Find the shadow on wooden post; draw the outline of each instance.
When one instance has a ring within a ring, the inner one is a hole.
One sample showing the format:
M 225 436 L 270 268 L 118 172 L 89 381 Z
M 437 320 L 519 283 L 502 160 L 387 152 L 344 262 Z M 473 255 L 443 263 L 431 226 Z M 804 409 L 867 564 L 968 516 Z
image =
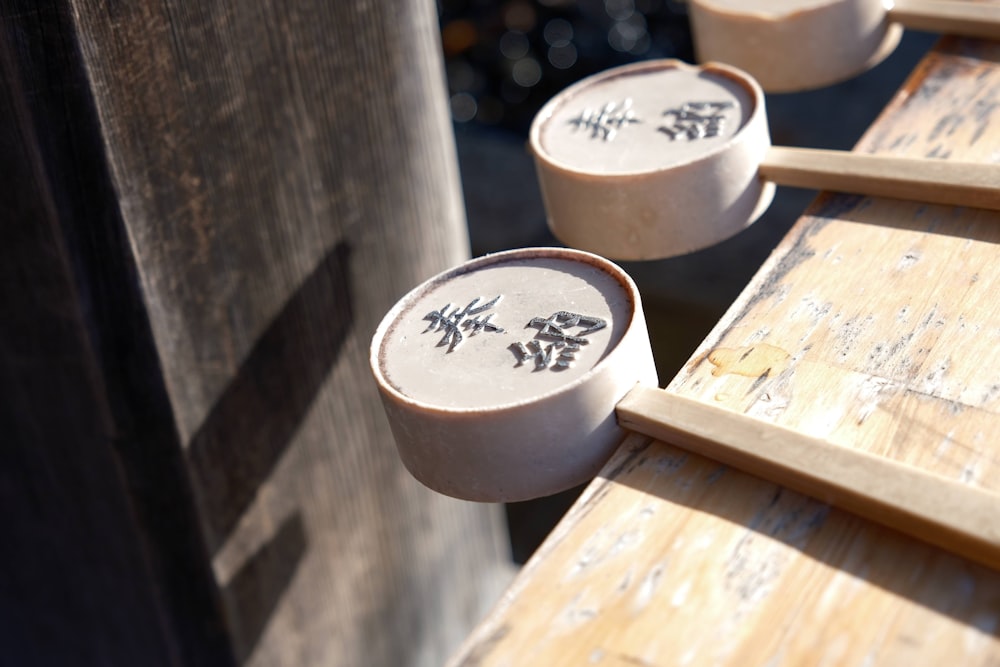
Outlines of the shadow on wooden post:
M 292 440 L 297 429 L 337 359 L 353 322 L 349 266 L 350 248 L 343 240 L 331 250 L 288 301 L 254 346 L 192 440 L 187 452 L 195 487 L 199 489 L 210 548 L 214 553 L 219 550 Z M 335 320 L 317 317 L 316 313 L 334 313 L 343 315 Z

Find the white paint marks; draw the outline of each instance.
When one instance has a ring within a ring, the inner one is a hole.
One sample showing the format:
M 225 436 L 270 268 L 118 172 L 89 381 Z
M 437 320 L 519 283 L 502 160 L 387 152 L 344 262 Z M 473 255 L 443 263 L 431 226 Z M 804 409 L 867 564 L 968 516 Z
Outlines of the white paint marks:
M 690 580 L 686 580 L 676 589 L 670 601 L 671 606 L 678 608 L 684 605 L 688 598 L 692 585 Z
M 896 266 L 897 270 L 902 271 L 907 270 L 919 262 L 922 256 L 919 251 L 912 249 L 902 256 Z
M 654 566 L 646 575 L 639 584 L 634 600 L 634 607 L 637 612 L 644 610 L 654 598 L 664 571 L 664 567 L 662 563 Z

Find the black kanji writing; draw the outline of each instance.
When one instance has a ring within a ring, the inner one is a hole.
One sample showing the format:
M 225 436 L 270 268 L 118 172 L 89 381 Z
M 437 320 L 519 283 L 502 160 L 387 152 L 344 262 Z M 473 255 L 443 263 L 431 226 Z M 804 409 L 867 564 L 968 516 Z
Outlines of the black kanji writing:
M 555 370 L 562 370 L 570 367 L 575 360 L 581 346 L 590 343 L 586 336 L 607 327 L 606 321 L 600 318 L 563 311 L 559 311 L 546 318 L 534 317 L 527 325 L 540 328 L 535 338 L 526 344 L 518 342 L 510 346 L 517 359 L 517 367 L 530 360 L 534 360 L 535 371 L 551 367 Z M 574 332 L 570 330 L 575 328 L 583 329 Z
M 658 131 L 663 132 L 672 140 L 686 139 L 688 141 L 718 136 L 724 130 L 726 119 L 722 112 L 735 106 L 730 102 L 687 102 L 680 107 L 663 111 L 663 116 L 673 119 L 673 124 L 658 127 Z
M 599 138 L 605 141 L 612 141 L 620 129 L 630 124 L 640 122 L 631 108 L 632 102 L 631 98 L 626 98 L 620 107 L 616 102 L 609 102 L 599 109 L 586 108 L 577 116 L 568 121 L 579 129 L 590 130 L 590 139 Z
M 423 319 L 431 322 L 423 332 L 433 331 L 445 331 L 437 346 L 448 346 L 447 352 L 451 352 L 457 348 L 464 339 L 462 328 L 471 336 L 483 331 L 501 333 L 505 330 L 492 322 L 493 313 L 486 314 L 484 318 L 482 314 L 500 302 L 503 295 L 499 295 L 493 299 L 480 305 L 480 298 L 476 297 L 463 310 L 449 303 L 439 310 L 428 313 Z

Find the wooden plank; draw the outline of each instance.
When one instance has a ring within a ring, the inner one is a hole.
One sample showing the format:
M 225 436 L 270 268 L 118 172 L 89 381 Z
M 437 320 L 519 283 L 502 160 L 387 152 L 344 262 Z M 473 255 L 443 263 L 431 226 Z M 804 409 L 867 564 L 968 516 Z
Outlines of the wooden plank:
M 237 656 L 245 664 L 434 664 L 464 632 L 470 613 L 492 596 L 502 561 L 497 508 L 465 505 L 430 493 L 403 473 L 367 368 L 366 347 L 379 318 L 408 287 L 460 259 L 467 251 L 435 39 L 436 25 L 432 3 L 389 2 L 371 5 L 313 2 L 291 8 L 264 1 L 233 5 L 185 3 L 96 3 L 72 2 L 128 236 L 137 261 L 152 329 Z
M 15 597 L 0 596 L 5 638 L 27 655 L 49 635 L 67 641 L 62 653 L 37 648 L 41 664 L 440 664 L 498 593 L 508 574 L 501 508 L 463 503 L 436 495 L 413 481 L 400 464 L 367 363 L 367 345 L 379 319 L 409 287 L 464 258 L 468 251 L 432 2 L 336 3 L 118 3 L 95 0 L 59 0 L 47 3 L 8 3 L 1 14 L 17 55 L 37 63 L 19 93 L 37 130 L 38 161 L 11 163 L 15 187 L 38 180 L 56 194 L 36 204 L 49 218 L 36 232 L 56 235 L 5 267 L 17 275 L 3 287 L 13 292 L 14 343 L 34 342 L 26 352 L 4 338 L 4 367 L 29 389 L 12 402 L 26 425 L 47 429 L 42 439 L 15 429 L 16 453 L 48 464 L 3 469 L 30 477 L 3 487 L 30 493 L 10 499 L 17 550 L 3 564 L 37 561 Z M 51 578 L 36 602 L 17 604 L 47 573 Z M 3 125 L 0 136 L 20 140 L 24 127 Z M 35 512 L 45 518 L 66 516 L 28 532 Z M 57 614 L 18 616 L 66 601 Z M 44 280 L 18 294 L 33 270 Z M 104 516 L 87 513 L 108 503 Z M 22 248 L 9 243 L 3 257 Z
M 457 665 L 570 664 L 634 665 L 689 664 L 995 664 L 1000 658 L 1000 573 L 746 474 L 638 435 L 631 435 L 454 660 Z M 1000 376 L 996 373 L 1000 324 L 996 264 L 1000 217 L 994 212 L 847 196 L 822 196 L 797 223 L 667 391 L 752 416 L 840 446 L 855 447 L 991 491 L 1000 490 L 1000 461 L 995 434 L 1000 423 Z M 993 162 L 1000 129 L 1000 44 L 949 39 L 928 56 L 858 146 L 857 151 Z
M 73 43 L 68 15 L 48 4 L 9 15 L 5 6 L 0 13 L 0 251 L 0 499 L 4 527 L 0 566 L 6 574 L 0 589 L 0 638 L 4 663 L 22 665 L 131 665 L 233 664 L 222 626 L 221 611 L 197 526 L 166 395 L 155 383 L 156 369 L 148 328 L 136 315 L 141 303 L 128 255 L 121 253 L 120 223 L 83 74 Z

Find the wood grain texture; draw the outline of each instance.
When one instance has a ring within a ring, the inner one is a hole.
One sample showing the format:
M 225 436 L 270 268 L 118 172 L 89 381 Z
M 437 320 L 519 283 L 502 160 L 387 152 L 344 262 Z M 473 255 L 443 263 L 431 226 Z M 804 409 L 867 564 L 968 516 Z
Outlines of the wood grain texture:
M 50 3 L 0 4 L 0 196 L 0 292 L 0 459 L 0 487 L 4 516 L 0 566 L 6 574 L 0 587 L 0 639 L 5 663 L 21 665 L 229 665 L 233 660 L 194 508 L 166 395 L 158 381 L 158 367 L 130 256 L 126 248 L 87 86 L 66 8 Z
M 435 665 L 440 663 L 499 592 L 508 572 L 499 507 L 456 502 L 423 489 L 401 466 L 367 364 L 367 345 L 379 319 L 409 287 L 464 258 L 468 252 L 432 2 L 413 3 L 137 2 L 62 0 L 41 5 L 60 20 L 28 3 L 11 3 L 2 16 L 19 46 L 45 54 L 46 40 L 65 41 L 80 77 L 63 80 L 57 59 L 33 72 L 24 96 L 29 102 L 68 82 L 84 101 L 93 125 L 79 128 L 74 112 L 50 116 L 56 105 L 36 108 L 41 151 L 67 148 L 46 138 L 48 132 L 94 142 L 95 152 L 41 164 L 56 174 L 104 172 L 103 188 L 92 198 L 56 200 L 54 218 L 66 255 L 59 297 L 74 305 L 73 335 L 92 346 L 93 382 L 83 378 L 65 390 L 68 403 L 93 384 L 105 384 L 85 432 L 122 434 L 108 453 L 82 437 L 69 440 L 82 477 L 91 468 L 122 476 L 106 493 L 134 515 L 132 540 L 119 539 L 141 585 L 103 625 L 95 620 L 75 630 L 71 621 L 90 608 L 70 605 L 51 625 L 86 649 L 75 664 L 227 664 Z M 75 549 L 74 534 L 52 530 L 51 550 Z M 68 342 L 56 356 L 70 365 L 91 362 Z M 89 591 L 67 576 L 66 598 L 107 588 L 99 578 Z M 107 502 L 89 486 L 77 489 L 82 507 Z M 14 302 L 21 309 L 30 298 L 49 308 L 37 290 Z M 106 571 L 89 565 L 84 550 L 80 577 Z M 178 557 L 169 538 L 180 534 L 185 551 Z M 209 638 L 217 642 L 221 657 L 205 652 Z M 96 536 L 119 529 L 109 518 Z M 25 363 L 13 346 L 11 367 Z M 186 637 L 204 621 L 203 637 Z M 130 570 L 121 564 L 121 579 L 130 583 Z M 130 615 L 140 630 L 128 637 Z
M 807 497 L 645 437 L 631 435 L 454 660 L 455 665 L 961 664 L 992 665 L 1000 660 L 1000 574 Z M 797 223 L 667 390 L 847 447 L 856 447 L 986 489 L 1000 491 L 1000 458 L 996 444 L 1000 391 L 997 357 L 1000 327 L 996 262 L 1000 215 L 986 211 L 824 194 Z M 856 149 L 863 152 L 996 162 L 1000 131 L 1000 45 L 948 39 L 927 57 Z
M 387 308 L 414 283 L 455 262 L 467 252 L 430 3 L 312 3 L 292 8 L 274 3 L 77 3 L 73 5 L 125 221 L 149 308 L 149 316 L 222 594 L 238 657 L 249 664 L 434 664 L 461 633 L 471 613 L 491 597 L 500 560 L 499 517 L 494 508 L 471 506 L 435 496 L 412 481 L 400 466 L 367 366 L 366 351 L 371 333 Z

